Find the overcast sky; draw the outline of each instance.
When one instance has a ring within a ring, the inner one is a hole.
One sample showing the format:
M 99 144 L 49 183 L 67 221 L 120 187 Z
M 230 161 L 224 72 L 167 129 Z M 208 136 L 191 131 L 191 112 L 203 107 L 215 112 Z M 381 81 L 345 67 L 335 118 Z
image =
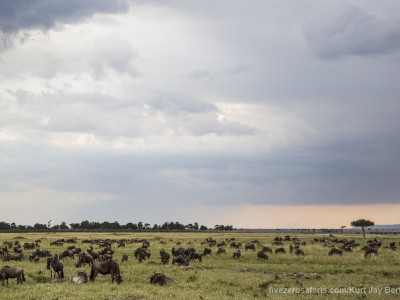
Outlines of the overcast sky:
M 83 220 L 162 223 L 167 221 L 196 222 L 210 226 L 221 223 L 244 227 L 319 227 L 347 225 L 355 218 L 369 218 L 380 224 L 400 222 L 392 212 L 400 209 L 400 2 L 396 0 L 315 1 L 205 0 L 201 1 L 89 0 L 52 1 L 48 0 L 0 0 L 0 189 L 1 219 L 19 224 L 74 222 Z

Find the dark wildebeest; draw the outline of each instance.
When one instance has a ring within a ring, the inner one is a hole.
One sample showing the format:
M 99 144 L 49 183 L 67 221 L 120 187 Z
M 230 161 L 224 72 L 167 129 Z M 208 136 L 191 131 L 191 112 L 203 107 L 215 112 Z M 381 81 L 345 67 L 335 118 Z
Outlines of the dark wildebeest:
M 243 245 L 241 243 L 231 242 L 230 245 L 231 248 L 236 248 L 237 249 L 241 247 Z
M 64 265 L 63 265 L 62 261 L 59 260 L 57 254 L 56 254 L 52 257 L 47 258 L 47 266 L 46 266 L 51 272 L 51 279 L 53 279 L 53 270 L 54 272 L 54 279 L 57 273 L 59 279 L 64 278 L 64 274 L 63 269 Z
M 304 251 L 300 249 L 296 249 L 295 254 L 295 255 L 299 256 L 300 255 L 306 256 L 305 255 Z
M 17 254 L 9 254 L 5 255 L 4 261 L 9 261 L 11 260 L 20 261 L 22 260 L 24 256 L 23 257 L 23 253 L 19 253 Z
M 281 247 L 282 248 L 279 248 L 275 249 L 275 254 L 280 253 L 286 254 L 286 253 L 285 249 Z
M 86 272 L 82 271 L 79 271 L 76 275 L 72 277 L 72 282 L 75 284 L 86 284 L 88 282 L 88 278 Z
M 154 284 L 165 285 L 169 282 L 173 282 L 173 280 L 172 280 L 164 275 L 165 274 L 158 273 L 154 273 L 150 278 L 150 283 Z
M 51 256 L 50 252 L 48 250 L 42 249 L 35 249 L 37 250 L 33 253 L 37 256 L 42 257 L 46 257 Z
M 233 258 L 235 259 L 236 258 L 240 258 L 241 257 L 241 253 L 239 249 L 238 249 L 234 251 L 233 254 Z
M 191 252 L 189 258 L 190 259 L 198 259 L 199 262 L 202 262 L 202 258 L 203 254 L 199 254 L 194 252 Z
M 165 265 L 169 263 L 170 255 L 170 254 L 163 249 L 161 249 L 159 253 L 160 253 L 162 265 L 163 264 Z
M 23 244 L 23 248 L 26 249 L 34 249 L 35 245 L 35 243 L 31 242 L 33 243 L 27 243 L 27 242 Z
M 371 257 L 371 255 L 372 253 L 376 255 L 377 257 L 378 255 L 378 248 L 374 247 L 367 247 L 365 250 L 364 258 Z
M 188 266 L 189 264 L 189 260 L 186 258 L 182 256 L 176 256 L 178 257 L 173 257 L 172 264 L 177 264 L 183 266 Z
M 29 253 L 29 261 L 32 262 L 34 261 L 36 257 L 35 253 L 31 253 L 30 255 Z
M 60 254 L 59 259 L 63 259 L 67 257 L 70 258 L 74 259 L 74 252 L 71 250 L 65 250 L 64 252 Z
M 245 246 L 245 251 L 247 251 L 249 249 L 255 251 L 255 244 L 253 243 L 247 243 Z
M 268 246 L 263 246 L 261 250 L 261 251 L 266 252 L 268 252 L 272 254 L 273 253 L 271 248 L 267 247 Z
M 268 256 L 267 255 L 264 251 L 260 250 L 257 254 L 257 258 L 260 259 L 268 259 Z
M 0 278 L 2 281 L 2 285 L 4 285 L 4 281 L 6 281 L 8 287 L 8 279 L 11 278 L 17 278 L 17 285 L 20 284 L 22 284 L 25 280 L 24 274 L 24 270 L 22 268 L 18 267 L 16 267 L 4 266 L 0 271 Z
M 141 247 L 143 248 L 139 248 L 135 250 L 134 256 L 139 260 L 137 261 L 141 262 L 147 258 L 150 258 L 151 254 L 148 250 L 149 249 L 145 248 Z
M 219 243 L 218 242 L 216 246 L 218 247 L 222 247 L 227 245 L 226 244 L 225 241 L 223 241 Z
M 23 252 L 22 248 L 18 247 L 14 247 L 13 249 L 14 253 L 18 253 L 18 254 Z
M 89 264 L 89 267 L 92 263 L 93 265 L 93 257 L 91 255 L 84 252 L 82 252 L 79 254 L 79 258 L 78 261 L 75 266 L 78 268 L 82 266 L 82 265 L 85 266 L 85 264 Z
M 204 248 L 203 255 L 208 255 L 212 253 L 212 250 L 209 248 Z
M 216 255 L 225 254 L 226 256 L 226 252 L 224 248 L 218 248 L 217 253 L 216 251 Z
M 127 254 L 123 254 L 122 257 L 121 262 L 129 261 L 128 260 L 128 255 Z
M 110 274 L 111 276 L 112 282 L 113 284 L 115 279 L 117 283 L 118 284 L 122 283 L 122 279 L 118 263 L 112 260 L 110 261 L 100 262 L 96 262 L 92 264 L 90 278 L 91 281 L 94 281 L 96 277 L 99 273 L 103 275 Z
M 171 250 L 172 255 L 175 256 L 182 256 L 184 255 L 184 251 L 185 251 L 182 247 L 178 248 L 173 247 Z
M 377 247 L 377 248 L 381 247 L 382 243 L 382 241 L 378 239 L 374 238 L 373 240 L 370 240 L 367 242 L 370 247 Z
M 329 252 L 328 254 L 329 256 L 336 255 L 343 255 L 342 250 L 336 248 L 332 248 Z
M 391 242 L 389 246 L 390 249 L 392 250 L 396 250 L 397 249 L 396 242 Z

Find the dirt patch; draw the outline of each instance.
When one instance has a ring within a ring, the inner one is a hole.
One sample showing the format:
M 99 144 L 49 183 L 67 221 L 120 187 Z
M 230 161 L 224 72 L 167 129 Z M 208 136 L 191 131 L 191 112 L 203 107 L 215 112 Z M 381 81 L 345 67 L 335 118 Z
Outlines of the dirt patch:
M 106 300 L 136 300 L 143 299 L 146 297 L 142 295 L 128 295 L 126 296 L 110 296 L 103 299 Z
M 257 269 L 249 268 L 245 268 L 237 270 L 238 272 L 245 273 L 254 273 L 271 274 L 275 274 L 277 273 L 272 271 L 266 270 Z
M 311 280 L 316 279 L 320 279 L 322 278 L 320 274 L 316 273 L 311 273 L 297 272 L 299 273 L 294 273 L 288 274 L 288 277 L 292 279 L 306 279 Z
M 181 269 L 186 270 L 208 270 L 215 269 L 214 267 L 210 266 L 181 266 Z

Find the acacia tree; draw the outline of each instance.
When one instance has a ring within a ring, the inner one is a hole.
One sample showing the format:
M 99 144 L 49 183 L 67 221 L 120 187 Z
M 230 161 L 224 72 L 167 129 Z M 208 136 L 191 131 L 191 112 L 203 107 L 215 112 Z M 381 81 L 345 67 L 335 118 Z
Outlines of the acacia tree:
M 365 237 L 365 227 L 373 226 L 374 224 L 374 222 L 369 220 L 363 219 L 358 219 L 360 220 L 353 221 L 351 222 L 351 226 L 357 227 L 361 227 L 362 229 L 364 239 Z

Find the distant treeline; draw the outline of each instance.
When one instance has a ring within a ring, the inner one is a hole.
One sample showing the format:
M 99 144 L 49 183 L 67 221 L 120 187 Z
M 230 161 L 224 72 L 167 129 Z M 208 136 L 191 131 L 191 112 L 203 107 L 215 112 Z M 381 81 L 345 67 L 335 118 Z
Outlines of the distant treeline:
M 64 230 L 83 231 L 94 230 L 92 231 L 101 230 L 109 230 L 144 231 L 206 231 L 212 229 L 222 231 L 233 231 L 233 225 L 215 225 L 214 228 L 209 228 L 204 225 L 200 225 L 196 222 L 185 225 L 178 222 L 166 222 L 161 225 L 156 224 L 152 225 L 148 223 L 139 222 L 135 223 L 130 222 L 124 225 L 119 224 L 117 221 L 113 222 L 90 222 L 86 220 L 79 223 L 71 223 L 67 226 L 66 222 L 61 222 L 61 224 L 51 225 L 51 220 L 46 224 L 37 223 L 33 225 L 18 225 L 15 223 L 9 223 L 2 221 L 0 223 L 0 231 L 51 231 Z

